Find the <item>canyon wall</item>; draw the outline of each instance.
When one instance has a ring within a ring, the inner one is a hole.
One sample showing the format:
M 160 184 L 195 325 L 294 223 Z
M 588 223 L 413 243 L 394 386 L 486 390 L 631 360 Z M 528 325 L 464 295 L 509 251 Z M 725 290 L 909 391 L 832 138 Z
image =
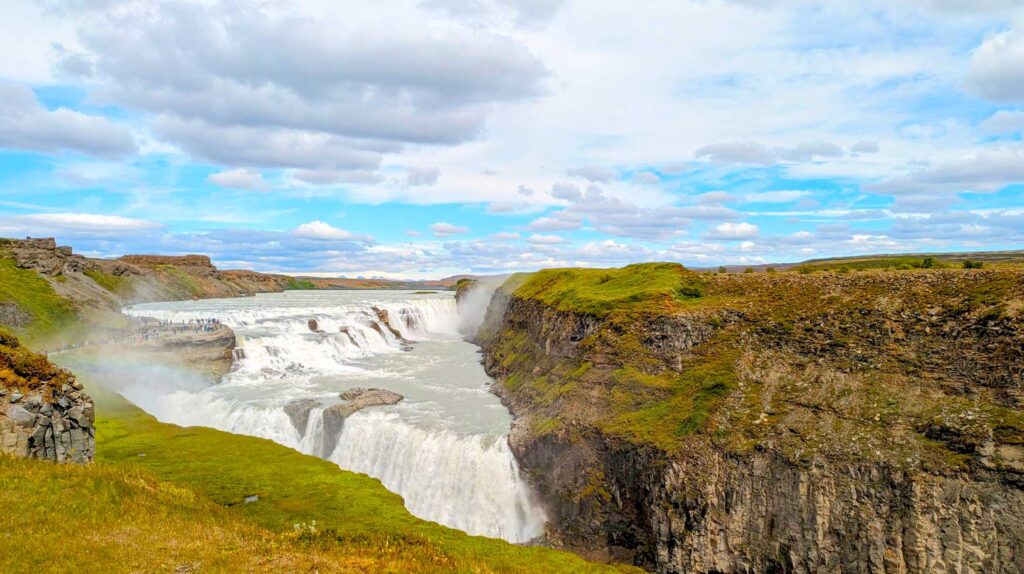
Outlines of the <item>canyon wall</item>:
M 509 443 L 549 507 L 549 542 L 594 557 L 630 561 L 664 573 L 833 572 L 1022 572 L 1024 568 L 1024 422 L 1022 411 L 1024 274 L 1016 270 L 727 275 L 693 274 L 681 269 L 641 267 L 622 273 L 560 275 L 559 270 L 511 280 L 494 298 L 478 337 L 497 392 L 517 417 Z M 580 296 L 589 291 L 614 294 L 613 304 Z M 661 293 L 641 287 L 659 282 L 678 285 Z

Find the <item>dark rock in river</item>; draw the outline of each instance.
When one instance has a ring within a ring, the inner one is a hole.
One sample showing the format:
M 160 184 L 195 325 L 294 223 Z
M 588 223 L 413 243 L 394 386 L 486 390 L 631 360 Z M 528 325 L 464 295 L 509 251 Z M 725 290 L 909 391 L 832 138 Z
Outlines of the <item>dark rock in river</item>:
M 311 410 L 319 404 L 315 399 L 300 399 L 290 403 L 284 407 L 284 411 L 288 416 L 296 430 L 302 435 L 305 434 Z
M 332 453 L 337 444 L 338 437 L 344 424 L 345 419 L 358 411 L 368 407 L 390 405 L 396 404 L 404 399 L 402 395 L 388 390 L 372 388 L 353 388 L 342 392 L 339 396 L 346 402 L 329 407 L 323 412 L 323 430 L 324 438 L 321 455 L 327 457 Z

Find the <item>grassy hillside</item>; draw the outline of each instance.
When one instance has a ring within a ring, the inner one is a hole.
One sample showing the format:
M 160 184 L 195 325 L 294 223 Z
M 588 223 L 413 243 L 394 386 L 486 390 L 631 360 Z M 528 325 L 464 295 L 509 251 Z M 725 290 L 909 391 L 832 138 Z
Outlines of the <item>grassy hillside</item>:
M 516 297 L 537 300 L 555 309 L 604 317 L 614 312 L 621 313 L 646 311 L 669 312 L 679 303 L 699 298 L 703 295 L 702 281 L 699 274 L 686 270 L 683 266 L 673 263 L 649 263 L 632 265 L 616 269 L 554 269 L 542 270 L 528 276 L 520 275 L 509 280 L 505 288 L 514 291 Z
M 537 547 L 520 547 L 496 540 L 470 536 L 414 517 L 405 510 L 400 497 L 386 490 L 376 479 L 338 469 L 334 464 L 288 449 L 270 441 L 202 428 L 184 428 L 162 423 L 82 377 L 97 403 L 97 462 L 84 467 L 0 458 L 0 571 L 80 572 L 267 572 L 298 571 L 428 573 L 626 572 L 632 569 L 596 566 L 570 554 Z M 55 539 L 60 540 L 61 556 L 57 561 L 49 551 Z M 250 496 L 260 497 L 253 503 L 244 502 Z
M 984 443 L 1013 459 L 1024 440 L 1024 427 L 1015 380 L 1024 321 L 1024 273 L 1018 267 L 867 269 L 849 272 L 720 274 L 690 272 L 675 264 L 645 264 L 616 269 L 555 269 L 516 278 L 506 285 L 515 306 L 512 323 L 486 343 L 514 399 L 528 411 L 534 435 L 569 435 L 593 430 L 674 453 L 709 441 L 738 454 L 769 448 L 806 462 L 816 457 L 888 460 L 895 466 L 956 472 L 968 463 L 993 463 L 981 453 Z M 577 341 L 576 320 L 546 317 L 530 302 L 604 322 Z M 552 356 L 545 347 L 564 349 Z
M 70 302 L 56 294 L 50 283 L 32 270 L 18 268 L 13 259 L 6 257 L 0 251 L 0 305 L 7 305 L 10 310 L 12 320 L 6 325 L 15 329 L 29 343 L 68 326 L 75 321 L 75 310 Z

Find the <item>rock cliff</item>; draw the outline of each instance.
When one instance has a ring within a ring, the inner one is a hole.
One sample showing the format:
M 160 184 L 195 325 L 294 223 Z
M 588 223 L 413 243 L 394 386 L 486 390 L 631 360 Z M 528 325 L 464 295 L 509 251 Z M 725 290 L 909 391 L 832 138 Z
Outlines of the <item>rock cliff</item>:
M 87 462 L 92 460 L 95 448 L 93 423 L 94 419 L 93 403 L 82 387 L 69 372 L 50 364 L 44 356 L 33 353 L 22 347 L 16 338 L 6 331 L 0 330 L 0 452 L 20 457 L 44 459 L 59 462 Z
M 673 265 L 657 264 L 614 270 L 556 270 L 512 278 L 495 296 L 479 334 L 487 370 L 498 380 L 494 388 L 517 417 L 509 443 L 549 507 L 551 542 L 586 554 L 627 560 L 664 573 L 831 572 L 1024 572 L 1024 418 L 1021 411 L 1024 335 L 1024 273 L 1014 269 L 985 271 L 890 271 L 857 273 L 695 274 Z
M 94 324 L 110 323 L 124 305 L 147 301 L 239 296 L 257 293 L 282 291 L 295 281 L 291 277 L 247 271 L 223 271 L 216 268 L 206 256 L 196 255 L 174 256 L 130 255 L 115 259 L 94 259 L 75 254 L 70 247 L 58 246 L 54 239 L 28 239 L 22 240 L 0 239 L 0 324 L 25 332 L 33 329 L 52 336 L 74 318 L 88 318 Z

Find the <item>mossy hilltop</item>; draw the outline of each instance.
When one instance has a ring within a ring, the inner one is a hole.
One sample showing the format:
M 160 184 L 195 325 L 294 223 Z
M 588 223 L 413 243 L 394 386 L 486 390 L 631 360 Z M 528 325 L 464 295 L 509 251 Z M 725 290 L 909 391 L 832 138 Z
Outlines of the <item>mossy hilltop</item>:
M 586 551 L 632 552 L 638 561 L 667 571 L 697 569 L 708 554 L 702 532 L 691 520 L 726 520 L 706 506 L 680 510 L 716 499 L 711 484 L 731 472 L 756 476 L 752 468 L 780 468 L 798 478 L 809 473 L 843 476 L 867 470 L 904 477 L 885 489 L 939 481 L 995 489 L 1006 507 L 1024 501 L 1019 485 L 1024 484 L 1024 382 L 1024 270 L 1011 264 L 980 269 L 926 268 L 760 273 L 694 273 L 674 264 L 646 264 L 617 269 L 555 269 L 512 278 L 498 293 L 497 300 L 481 334 L 488 370 L 501 381 L 498 390 L 518 418 L 512 445 L 559 515 L 554 524 L 566 546 Z M 739 560 L 769 568 L 780 565 L 773 552 L 805 552 L 810 542 L 795 533 L 790 541 L 751 538 L 747 530 L 762 531 L 770 525 L 747 523 L 733 542 L 751 545 L 746 551 L 706 563 L 706 568 L 733 572 Z M 882 515 L 849 510 L 863 520 L 846 523 L 844 528 L 862 528 Z M 664 539 L 665 522 L 679 521 L 684 530 Z M 1024 531 L 1002 532 L 1003 537 L 1024 543 Z M 691 469 L 675 487 L 675 467 Z M 797 520 L 797 510 L 770 520 Z M 896 498 L 894 504 L 913 509 L 913 502 Z M 723 489 L 739 488 L 739 478 L 733 478 Z M 769 507 L 784 502 L 768 498 Z M 824 567 L 804 562 L 802 568 Z

